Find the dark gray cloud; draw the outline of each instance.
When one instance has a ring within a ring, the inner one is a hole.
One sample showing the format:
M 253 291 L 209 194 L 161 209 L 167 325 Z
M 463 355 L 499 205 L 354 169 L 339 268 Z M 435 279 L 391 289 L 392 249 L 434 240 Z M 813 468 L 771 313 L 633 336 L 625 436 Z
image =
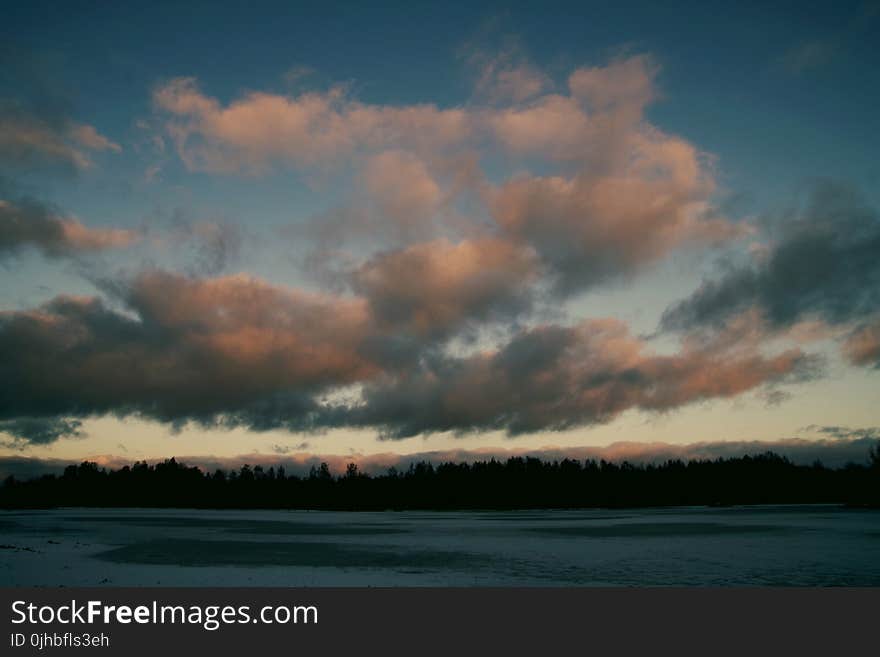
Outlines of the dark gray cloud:
M 7 420 L 0 420 L 0 433 L 9 434 L 13 439 L 13 443 L 5 443 L 6 446 L 19 447 L 29 444 L 48 444 L 56 441 L 61 438 L 80 437 L 84 436 L 81 426 L 82 422 L 76 419 L 55 418 L 51 417 L 18 417 Z
M 366 171 L 352 181 L 364 188 L 365 209 L 321 219 L 322 272 L 345 281 L 333 294 L 314 294 L 276 286 L 244 275 L 215 277 L 237 259 L 241 236 L 229 225 L 192 221 L 175 226 L 169 251 L 190 263 L 187 276 L 147 270 L 131 279 L 101 283 L 105 298 L 60 297 L 31 311 L 0 312 L 0 417 L 17 441 L 50 442 L 79 429 L 71 423 L 97 414 L 138 415 L 180 427 L 187 423 L 315 432 L 329 427 L 375 427 L 390 439 L 439 431 L 501 430 L 513 434 L 605 423 L 630 408 L 661 412 L 696 402 L 757 391 L 771 404 L 785 400 L 777 385 L 815 377 L 819 362 L 797 349 L 767 355 L 757 344 L 686 337 L 678 354 L 656 355 L 618 323 L 605 320 L 519 331 L 502 347 L 461 356 L 444 351 L 451 338 L 469 338 L 468 328 L 489 328 L 533 313 L 544 296 L 550 302 L 635 275 L 689 244 L 715 244 L 744 235 L 743 227 L 709 210 L 718 187 L 700 149 L 647 123 L 643 109 L 656 97 L 654 63 L 640 55 L 574 72 L 564 93 L 544 95 L 546 84 L 528 67 L 502 60 L 487 62 L 487 92 L 500 102 L 484 108 L 391 107 L 366 104 L 335 92 L 290 96 L 253 93 L 227 104 L 202 93 L 192 79 L 178 79 L 157 89 L 155 99 L 187 168 L 257 173 L 278 167 L 319 168 L 362 156 Z M 776 227 L 768 257 L 749 266 L 734 267 L 664 315 L 663 327 L 682 330 L 725 325 L 732 316 L 757 306 L 770 324 L 782 327 L 812 315 L 839 324 L 861 321 L 879 310 L 878 215 L 847 190 L 831 186 L 818 190 L 807 209 Z M 0 175 L 38 168 L 83 169 L 94 152 L 121 149 L 92 126 L 75 121 L 71 102 L 51 84 L 17 90 L 24 80 L 0 66 Z M 136 237 L 129 231 L 91 229 L 37 201 L 1 201 L 0 256 L 32 248 L 54 257 L 125 245 Z M 534 160 L 544 175 L 520 174 L 495 186 L 479 168 L 485 146 L 511 157 L 514 171 Z M 323 254 L 337 251 L 340 225 L 367 249 L 337 266 Z M 871 331 L 852 337 L 852 362 L 876 362 L 876 341 Z M 528 82 L 534 90 L 519 98 L 510 97 L 509 81 Z M 220 125 L 239 125 L 243 114 L 249 127 L 234 139 Z M 362 393 L 355 403 L 338 400 L 353 387 Z M 380 215 L 384 230 L 375 237 L 373 214 Z M 480 219 L 450 216 L 473 209 Z
M 772 241 L 768 252 L 749 265 L 730 267 L 716 279 L 706 281 L 689 297 L 667 309 L 660 323 L 665 330 L 689 330 L 708 326 L 720 327 L 732 318 L 752 308 L 757 308 L 769 325 L 775 328 L 788 327 L 801 320 L 817 319 L 836 326 L 859 321 L 880 311 L 880 216 L 876 208 L 871 207 L 850 187 L 835 183 L 822 183 L 815 187 L 805 209 L 770 227 Z
M 65 467 L 74 463 L 68 460 L 60 459 L 37 458 L 20 456 L 1 456 L 0 461 L 0 480 L 11 476 L 21 480 L 36 478 L 46 474 L 53 474 L 58 475 L 62 473 Z
M 298 452 L 302 452 L 310 447 L 310 443 L 306 441 L 303 441 L 295 445 L 283 445 L 277 444 L 273 445 L 272 450 L 275 454 L 289 454 Z
M 349 409 L 342 416 L 347 423 L 381 428 L 386 438 L 402 438 L 430 432 L 503 430 L 512 435 L 543 430 L 557 430 L 608 422 L 630 408 L 662 412 L 702 400 L 733 397 L 744 392 L 779 383 L 806 380 L 817 375 L 817 360 L 795 349 L 767 358 L 751 350 L 718 349 L 716 345 L 685 349 L 672 356 L 647 354 L 643 343 L 629 334 L 624 325 L 612 320 L 584 322 L 576 327 L 546 326 L 520 333 L 499 351 L 459 358 L 439 355 L 422 359 L 420 367 L 366 383 L 363 396 L 364 405 Z
M 216 275 L 222 272 L 238 260 L 241 251 L 242 239 L 240 231 L 234 224 L 215 222 L 201 222 L 192 227 L 195 252 L 194 262 L 195 272 L 202 275 Z
M 126 311 L 120 313 L 98 298 L 60 297 L 33 311 L 0 313 L 0 420 L 24 417 L 78 417 L 96 414 L 138 414 L 176 424 L 191 420 L 213 422 L 226 412 L 231 423 L 246 423 L 258 429 L 280 424 L 282 416 L 290 425 L 311 421 L 312 395 L 330 385 L 342 385 L 365 378 L 374 367 L 356 353 L 367 317 L 361 303 L 290 293 L 245 276 L 205 280 L 152 271 L 116 288 L 114 301 Z
M 49 257 L 71 256 L 80 253 L 125 246 L 137 240 L 137 234 L 130 230 L 89 228 L 73 218 L 61 216 L 55 209 L 44 203 L 33 199 L 25 199 L 14 202 L 0 199 L 0 258 L 18 253 L 29 248 L 37 249 Z
M 242 230 L 238 225 L 219 219 L 204 219 L 187 217 L 183 210 L 177 209 L 169 220 L 158 224 L 154 236 L 165 244 L 183 261 L 187 263 L 186 273 L 192 276 L 216 276 L 233 266 L 239 261 L 244 240 Z
M 51 208 L 35 200 L 26 199 L 16 204 L 0 200 L 0 254 L 10 254 L 25 248 L 35 246 L 53 255 L 59 255 L 67 250 L 62 222 Z
M 92 166 L 92 153 L 104 151 L 119 152 L 123 149 L 92 126 L 74 119 L 75 94 L 68 86 L 59 61 L 18 47 L 10 43 L 0 44 L 0 259 L 32 247 L 53 258 L 126 245 L 137 239 L 133 231 L 88 228 L 74 218 L 66 216 L 42 201 L 31 198 L 13 198 L 21 178 L 36 172 L 43 174 L 72 174 Z
M 853 428 L 846 426 L 842 426 L 828 425 L 824 426 L 816 425 L 809 425 L 802 430 L 812 432 L 823 434 L 830 437 L 843 440 L 859 440 L 863 439 L 880 440 L 880 427 L 875 427 Z
M 771 356 L 721 342 L 685 345 L 677 355 L 661 356 L 647 352 L 646 345 L 615 320 L 588 321 L 572 327 L 546 326 L 517 333 L 502 349 L 465 356 L 448 355 L 430 342 L 416 343 L 403 363 L 387 357 L 396 336 L 374 318 L 369 302 L 359 298 L 306 295 L 241 275 L 202 280 L 155 270 L 106 288 L 114 306 L 98 298 L 59 297 L 34 311 L 0 312 L 0 421 L 21 418 L 78 418 L 99 414 L 137 415 L 180 426 L 188 422 L 263 430 L 319 431 L 333 426 L 373 427 L 394 438 L 439 431 L 504 430 L 511 434 L 607 422 L 629 408 L 664 411 L 701 400 L 721 398 L 815 376 L 816 361 L 796 348 Z M 333 393 L 357 383 L 363 390 L 357 402 L 341 403 Z M 36 431 L 37 441 L 52 435 Z

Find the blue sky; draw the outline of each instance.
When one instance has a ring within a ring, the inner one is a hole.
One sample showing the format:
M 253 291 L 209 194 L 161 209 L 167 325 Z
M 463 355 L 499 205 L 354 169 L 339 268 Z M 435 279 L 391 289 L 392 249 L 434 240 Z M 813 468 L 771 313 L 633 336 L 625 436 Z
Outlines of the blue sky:
M 611 55 L 628 50 L 650 52 L 664 65 L 660 80 L 664 98 L 648 112 L 664 128 L 689 138 L 720 157 L 724 174 L 738 193 L 758 199 L 786 199 L 803 180 L 815 177 L 842 177 L 875 190 L 880 174 L 869 136 L 877 131 L 878 74 L 876 64 L 877 8 L 869 3 L 743 3 L 734 8 L 728 3 L 622 3 L 598 7 L 585 3 L 482 3 L 478 10 L 470 3 L 388 3 L 368 8 L 361 4 L 219 3 L 151 3 L 149 9 L 79 3 L 30 3 L 7 10 L 2 32 L 4 41 L 40 62 L 71 100 L 77 113 L 102 126 L 105 133 L 120 138 L 131 134 L 133 117 L 149 114 L 150 90 L 164 78 L 194 75 L 211 95 L 227 100 L 248 89 L 284 89 L 283 74 L 296 66 L 315 69 L 302 83 L 316 88 L 348 80 L 364 102 L 399 103 L 433 102 L 446 107 L 468 102 L 472 83 L 460 54 L 471 44 L 493 49 L 514 39 L 533 60 L 561 78 L 574 66 L 604 61 Z M 20 84 L 22 76 L 12 74 L 12 84 Z M 76 201 L 86 210 L 86 198 Z
M 880 8 L 876 3 L 616 3 L 613 7 L 583 3 L 387 3 L 368 8 L 361 3 L 153 3 L 143 6 L 29 2 L 10 7 L 0 28 L 4 63 L 0 81 L 0 190 L 11 226 L 0 244 L 5 340 L 10 349 L 20 324 L 58 294 L 102 300 L 109 323 L 125 316 L 141 322 L 138 348 L 160 359 L 194 348 L 192 334 L 148 333 L 144 300 L 160 271 L 174 276 L 166 303 L 173 304 L 175 286 L 195 285 L 196 311 L 242 314 L 233 332 L 210 333 L 212 349 L 240 343 L 266 309 L 237 304 L 240 294 L 267 295 L 292 313 L 271 340 L 304 339 L 284 333 L 303 310 L 291 294 L 330 294 L 334 318 L 360 302 L 368 316 L 352 362 L 332 375 L 285 371 L 267 385 L 260 362 L 217 365 L 228 352 L 211 352 L 213 376 L 241 377 L 264 391 L 213 407 L 170 410 L 177 384 L 131 387 L 131 397 L 69 394 L 51 403 L 46 371 L 16 360 L 9 376 L 34 375 L 27 392 L 3 396 L 4 451 L 73 457 L 134 451 L 143 456 L 269 452 L 281 442 L 325 453 L 399 451 L 449 447 L 599 445 L 621 440 L 682 442 L 791 438 L 807 425 L 880 425 L 875 407 L 877 301 L 840 262 L 852 257 L 868 288 L 878 275 L 869 258 L 878 224 L 878 32 Z M 553 334 L 568 346 L 566 366 L 550 375 L 561 396 L 584 384 L 581 396 L 550 418 L 543 407 L 510 408 L 526 391 L 511 384 L 484 408 L 442 406 L 431 419 L 413 409 L 459 396 L 487 361 L 495 368 L 522 345 Z M 772 264 L 834 226 L 856 237 L 831 244 L 824 276 L 795 290 L 797 311 L 778 323 L 780 270 Z M 704 362 L 737 365 L 727 388 L 674 379 L 675 399 L 656 394 L 664 378 L 630 390 L 631 377 L 666 376 Z M 706 279 L 729 291 L 737 313 L 697 313 L 697 290 Z M 297 405 L 284 409 L 285 420 L 249 419 L 270 397 L 296 394 L 320 405 L 310 416 Z M 83 350 L 107 359 L 131 355 L 132 343 L 103 348 L 97 332 L 79 351 L 57 353 L 81 373 L 96 364 L 77 360 Z M 325 103 L 313 120 L 329 122 L 291 146 L 294 117 L 309 97 Z M 377 340 L 413 348 L 411 369 L 398 372 L 384 356 L 363 357 Z M 418 302 L 397 278 L 415 261 L 414 280 L 432 265 L 437 284 Z M 598 336 L 624 359 L 597 374 L 588 354 Z M 596 188 L 614 180 L 646 194 L 638 210 Z M 564 119 L 552 136 L 543 135 L 558 102 L 587 122 L 579 133 Z M 691 298 L 685 329 L 661 329 L 664 312 Z M 432 124 L 411 132 L 403 113 L 430 106 Z M 596 407 L 584 370 L 596 381 L 621 377 Z M 548 113 L 527 129 L 502 122 L 536 108 Z M 631 148 L 661 174 L 611 160 Z M 367 395 L 348 408 L 320 406 L 328 396 Z M 89 164 L 54 161 L 57 142 Z M 467 124 L 461 136 L 440 125 L 454 114 Z M 680 197 L 667 213 L 633 214 Z M 749 321 L 755 326 L 733 346 L 728 338 Z M 259 290 L 241 288 L 239 274 L 259 280 Z M 630 342 L 596 322 L 613 319 Z M 402 391 L 421 387 L 427 397 L 405 400 Z M 854 301 L 841 311 L 832 298 L 849 294 Z M 743 372 L 763 368 L 767 375 L 752 382 Z M 309 344 L 310 355 L 340 345 Z M 39 203 L 40 212 L 25 212 L 25 198 Z M 231 116 L 240 107 L 256 126 Z M 585 71 L 583 95 L 572 80 Z

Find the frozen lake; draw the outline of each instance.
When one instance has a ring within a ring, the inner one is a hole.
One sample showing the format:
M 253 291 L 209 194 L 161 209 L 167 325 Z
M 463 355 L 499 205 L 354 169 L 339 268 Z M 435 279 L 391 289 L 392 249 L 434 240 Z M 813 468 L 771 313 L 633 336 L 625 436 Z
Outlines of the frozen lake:
M 167 586 L 379 586 L 424 585 L 486 586 L 643 585 L 794 585 L 851 586 L 880 585 L 880 511 L 852 510 L 829 506 L 756 507 L 494 512 L 398 512 L 360 513 L 301 511 L 222 511 L 131 509 L 76 509 L 0 512 L 0 586 L 30 586 L 160 585 Z

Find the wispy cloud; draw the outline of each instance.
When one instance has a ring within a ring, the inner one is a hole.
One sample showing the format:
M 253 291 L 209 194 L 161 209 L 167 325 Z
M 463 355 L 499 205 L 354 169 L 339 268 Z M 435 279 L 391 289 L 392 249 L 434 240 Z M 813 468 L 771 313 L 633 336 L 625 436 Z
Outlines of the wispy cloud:
M 801 43 L 789 49 L 779 58 L 778 63 L 780 67 L 792 74 L 800 74 L 820 68 L 831 62 L 839 53 L 839 47 L 835 41 L 829 40 L 816 39 Z

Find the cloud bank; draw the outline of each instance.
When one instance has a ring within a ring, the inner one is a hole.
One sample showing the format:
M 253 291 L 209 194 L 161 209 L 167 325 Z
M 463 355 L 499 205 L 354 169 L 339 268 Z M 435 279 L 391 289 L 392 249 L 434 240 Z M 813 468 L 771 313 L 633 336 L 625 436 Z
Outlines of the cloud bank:
M 98 297 L 58 297 L 37 310 L 0 313 L 0 417 L 77 418 L 98 414 L 138 415 L 166 422 L 306 430 L 345 426 L 373 426 L 391 439 L 439 431 L 477 431 L 503 429 L 512 434 L 604 423 L 631 407 L 662 412 L 701 400 L 732 397 L 743 392 L 815 376 L 816 360 L 796 348 L 766 357 L 751 345 L 685 344 L 677 355 L 655 355 L 618 320 L 589 320 L 573 326 L 546 325 L 518 332 L 502 347 L 465 356 L 452 355 L 416 330 L 414 339 L 409 323 L 383 314 L 369 298 L 307 294 L 242 275 L 205 280 L 154 270 L 107 288 L 115 307 Z M 356 402 L 339 403 L 332 394 L 354 384 L 361 390 Z M 444 327 L 448 317 L 441 313 L 439 323 L 433 315 L 428 325 Z
M 253 90 L 225 102 L 208 94 L 195 78 L 174 78 L 158 84 L 152 92 L 154 139 L 172 144 L 184 169 L 225 176 L 295 175 L 350 191 L 340 206 L 288 230 L 311 264 L 321 263 L 318 289 L 276 284 L 249 274 L 219 275 L 238 252 L 239 234 L 218 223 L 192 223 L 176 241 L 196 244 L 195 264 L 183 273 L 155 266 L 97 277 L 96 295 L 57 297 L 35 308 L 0 312 L 0 428 L 19 445 L 42 444 L 79 433 L 82 419 L 101 415 L 136 416 L 171 424 L 317 431 L 340 427 L 371 428 L 388 440 L 438 432 L 504 431 L 510 436 L 608 423 L 629 409 L 663 414 L 692 404 L 754 392 L 773 402 L 785 396 L 782 387 L 821 376 L 823 362 L 792 336 L 811 322 L 836 333 L 849 363 L 877 367 L 880 300 L 880 224 L 877 213 L 849 189 L 820 185 L 805 209 L 764 224 L 732 220 L 719 211 L 713 158 L 682 137 L 666 133 L 647 119 L 646 110 L 658 97 L 659 66 L 649 55 L 634 55 L 574 70 L 563 80 L 553 80 L 515 52 L 469 58 L 476 80 L 473 102 L 452 108 L 429 104 L 390 105 L 361 102 L 344 86 L 287 94 Z M 673 347 L 663 353 L 619 320 L 598 316 L 563 321 L 549 310 L 597 289 L 632 280 L 682 250 L 726 246 L 733 252 L 752 239 L 752 259 L 726 267 L 664 313 L 660 327 Z M 0 201 L 0 256 L 35 248 L 48 257 L 77 256 L 132 244 L 140 235 L 123 229 L 89 228 L 37 201 Z M 87 124 L 16 111 L 17 129 L 0 138 L 0 160 L 65 162 L 74 169 L 88 166 L 86 153 L 122 148 Z
M 559 292 L 570 294 L 637 271 L 689 243 L 716 244 L 741 235 L 743 229 L 710 210 L 715 184 L 710 159 L 687 141 L 665 133 L 645 120 L 644 109 L 656 96 L 655 79 L 658 68 L 649 57 L 640 55 L 614 61 L 607 66 L 577 69 L 569 77 L 566 93 L 556 93 L 520 65 L 514 66 L 503 58 L 480 63 L 485 69 L 480 80 L 493 87 L 492 97 L 507 99 L 503 103 L 446 108 L 428 104 L 403 106 L 372 105 L 356 101 L 342 87 L 290 96 L 255 91 L 225 104 L 201 91 L 195 79 L 180 77 L 157 87 L 153 100 L 182 161 L 192 170 L 253 176 L 287 168 L 328 173 L 353 166 L 370 206 L 379 214 L 370 229 L 411 243 L 425 237 L 493 241 L 495 249 L 529 251 Z M 511 162 L 534 163 L 547 174 L 519 173 L 498 183 L 490 181 L 481 160 L 500 155 Z M 343 222 L 350 232 L 362 219 L 354 211 Z M 421 243 L 421 253 L 428 257 L 432 245 Z M 516 81 L 520 94 L 503 91 Z M 464 199 L 471 203 L 466 214 L 460 212 Z
M 849 463 L 867 463 L 869 451 L 878 443 L 876 436 L 877 429 L 873 428 L 875 438 L 864 438 L 824 440 L 796 438 L 768 441 L 725 441 L 682 444 L 631 442 L 618 442 L 606 446 L 565 448 L 545 447 L 534 449 L 512 448 L 491 448 L 472 450 L 437 450 L 403 455 L 391 452 L 371 455 L 310 454 L 294 449 L 272 454 L 251 453 L 232 457 L 178 456 L 177 462 L 198 466 L 204 471 L 237 469 L 245 464 L 267 468 L 283 466 L 288 474 L 307 475 L 312 467 L 327 463 L 332 473 L 343 474 L 349 463 L 356 463 L 360 472 L 382 475 L 388 468 L 407 469 L 410 463 L 427 462 L 437 465 L 442 463 L 502 460 L 513 457 L 532 457 L 550 461 L 566 459 L 642 463 L 662 463 L 668 460 L 709 460 L 759 454 L 770 451 L 790 459 L 797 464 L 811 464 L 818 461 L 827 467 L 842 467 Z M 21 481 L 45 474 L 61 474 L 67 465 L 78 465 L 78 461 L 18 456 L 0 456 L 0 480 L 12 475 Z M 116 468 L 131 465 L 131 461 L 122 457 L 97 455 L 87 458 L 103 467 Z

